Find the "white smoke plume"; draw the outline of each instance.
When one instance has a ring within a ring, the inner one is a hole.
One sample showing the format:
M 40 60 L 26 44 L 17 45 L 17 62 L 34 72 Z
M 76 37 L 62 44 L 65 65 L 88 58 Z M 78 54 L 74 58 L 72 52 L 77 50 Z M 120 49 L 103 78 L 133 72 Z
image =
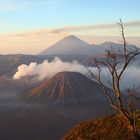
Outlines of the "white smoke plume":
M 23 64 L 19 66 L 17 71 L 14 75 L 13 78 L 16 79 L 20 79 L 26 76 L 36 76 L 39 81 L 40 79 L 40 81 L 46 78 L 49 78 L 56 74 L 56 73 L 64 71 L 72 71 L 79 72 L 84 74 L 86 71 L 86 70 L 85 66 L 81 64 L 76 61 L 70 62 L 72 63 L 68 62 L 63 62 L 60 58 L 56 57 L 53 61 L 49 62 L 47 61 L 49 60 L 46 60 L 42 63 L 41 64 L 37 64 L 36 62 L 31 63 L 28 65 Z
M 49 62 L 46 60 L 40 64 L 38 64 L 35 62 L 28 65 L 23 64 L 19 66 L 17 71 L 14 75 L 13 78 L 16 79 L 20 79 L 27 76 L 28 77 L 32 76 L 36 76 L 36 78 L 40 81 L 46 78 L 50 78 L 56 74 L 56 73 L 64 71 L 71 71 L 78 72 L 84 74 L 88 72 L 86 67 L 78 62 L 77 61 L 69 62 L 63 62 L 60 58 L 56 57 L 53 61 Z M 121 79 L 120 85 L 123 89 L 125 88 L 129 88 L 131 87 L 140 85 L 140 67 L 139 67 L 135 65 L 132 65 L 128 67 L 124 73 Z M 103 81 L 106 85 L 109 85 L 108 80 L 109 82 L 110 77 L 109 73 L 106 68 L 102 68 L 101 75 L 101 77 Z M 89 67 L 93 73 L 98 74 L 97 68 L 95 67 Z

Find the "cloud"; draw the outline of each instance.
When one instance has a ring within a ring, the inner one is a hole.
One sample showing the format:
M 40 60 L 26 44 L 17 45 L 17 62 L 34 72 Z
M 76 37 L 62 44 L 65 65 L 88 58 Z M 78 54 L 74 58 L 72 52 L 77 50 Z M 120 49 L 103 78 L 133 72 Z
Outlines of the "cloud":
M 59 32 L 74 31 L 78 31 L 93 30 L 99 30 L 108 29 L 117 28 L 118 27 L 117 24 L 112 24 L 114 23 L 110 24 L 103 24 L 93 25 L 79 26 L 69 26 L 57 29 L 56 29 L 53 31 Z M 133 27 L 137 26 L 140 27 L 140 21 L 133 21 L 129 22 L 124 22 L 124 26 L 127 27 Z
M 32 7 L 38 8 L 45 7 L 47 9 L 51 9 L 55 7 L 57 2 L 56 0 L 19 0 L 21 1 L 13 0 L 3 0 L 5 1 L 0 1 L 0 11 L 12 11 L 26 9 Z
M 70 62 L 65 62 L 60 59 L 61 58 L 56 57 L 53 61 L 49 62 L 46 60 L 40 64 L 37 64 L 37 62 L 29 63 L 31 64 L 27 65 L 23 64 L 19 66 L 17 71 L 14 75 L 13 78 L 16 79 L 20 79 L 27 76 L 27 77 L 34 76 L 40 81 L 46 78 L 50 78 L 56 74 L 56 73 L 66 71 L 78 72 L 86 75 L 88 71 L 87 70 L 87 68 L 83 65 L 76 61 Z M 125 71 L 121 79 L 120 84 L 121 88 L 123 89 L 132 88 L 135 86 L 139 86 L 140 84 L 140 77 L 137 75 L 140 75 L 140 67 L 136 65 L 130 65 Z M 102 81 L 108 86 L 109 84 L 109 82 L 108 82 L 111 78 L 108 70 L 104 67 L 102 67 L 101 76 Z M 95 67 L 89 67 L 88 69 L 90 69 L 93 73 L 97 75 L 98 73 L 98 69 Z
M 45 78 L 49 78 L 56 74 L 56 73 L 64 71 L 73 71 L 80 72 L 84 74 L 86 71 L 86 69 L 84 65 L 82 65 L 76 61 L 70 62 L 72 63 L 66 62 L 64 62 L 60 59 L 56 57 L 52 62 L 48 62 L 48 60 L 46 60 L 42 63 L 41 64 L 37 64 L 36 62 L 31 63 L 28 65 L 23 64 L 19 66 L 17 71 L 14 75 L 13 78 L 16 79 L 20 79 L 26 76 L 36 76 L 36 77 L 39 81 L 45 79 Z
M 110 23 L 112 24 L 105 24 L 93 25 L 77 26 L 68 26 L 60 28 L 50 29 L 45 28 L 43 29 L 31 31 L 20 33 L 14 33 L 5 35 L 1 35 L 0 37 L 3 38 L 20 38 L 31 37 L 35 37 L 42 36 L 48 34 L 68 34 L 66 33 L 70 34 L 74 32 L 85 31 L 83 32 L 88 31 L 94 31 L 94 30 L 99 32 L 100 31 L 107 31 L 108 33 L 108 30 L 113 30 L 114 28 L 118 28 L 117 22 L 116 24 Z M 128 27 L 126 28 L 133 27 L 140 27 L 140 21 L 133 21 L 129 22 L 124 22 L 124 27 Z
M 140 27 L 140 20 L 136 21 L 133 21 L 124 23 L 124 25 L 130 27 L 131 26 L 135 26 L 133 27 L 137 26 Z
M 31 31 L 19 33 L 13 33 L 9 34 L 1 35 L 0 36 L 1 39 L 6 38 L 20 38 L 35 37 L 42 36 L 48 34 L 57 34 L 61 33 L 54 30 L 48 29 L 42 29 L 40 30 Z
M 0 11 L 7 11 L 18 10 L 22 8 L 22 6 L 19 2 L 18 4 L 15 0 L 6 0 L 4 1 L 0 1 Z

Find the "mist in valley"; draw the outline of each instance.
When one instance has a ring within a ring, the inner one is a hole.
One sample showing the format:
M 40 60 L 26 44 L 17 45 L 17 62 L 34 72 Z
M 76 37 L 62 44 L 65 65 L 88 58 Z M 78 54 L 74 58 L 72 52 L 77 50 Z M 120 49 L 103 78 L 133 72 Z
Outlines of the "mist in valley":
M 98 75 L 98 70 L 96 66 L 90 66 L 92 65 L 87 66 L 81 63 L 76 60 L 71 61 L 73 62 L 67 62 L 60 59 L 62 58 L 56 57 L 51 61 L 49 62 L 47 59 L 42 62 L 42 63 L 33 62 L 28 65 L 24 64 L 19 65 L 17 69 L 17 70 L 13 76 L 13 79 L 17 80 L 26 77 L 31 77 L 33 76 L 35 80 L 39 81 L 43 81 L 45 79 L 49 79 L 59 72 L 65 71 L 78 72 L 90 78 L 88 70 L 92 71 L 95 75 Z M 140 76 L 139 78 L 140 72 L 140 67 L 138 63 L 131 63 L 126 70 L 123 75 L 120 82 L 121 89 L 124 90 L 128 88 L 131 88 L 140 86 Z M 106 67 L 102 67 L 101 70 L 101 76 L 102 80 L 106 85 L 110 87 L 110 83 L 111 77 L 107 68 Z M 118 73 L 120 71 L 118 66 Z
M 84 66 L 77 62 L 67 63 L 69 62 L 63 62 L 57 58 L 57 64 L 61 64 L 56 68 L 62 67 L 59 71 L 59 69 L 55 70 L 53 74 L 49 75 L 51 73 L 46 73 L 44 78 L 40 81 L 37 76 L 38 76 L 36 72 L 34 78 L 34 73 L 29 75 L 25 75 L 19 79 L 14 79 L 12 75 L 9 79 L 5 77 L 1 79 L 6 83 L 0 85 L 1 92 L 0 93 L 0 139 L 5 140 L 10 140 L 8 139 L 15 140 L 32 140 L 30 139 L 39 140 L 50 139 L 57 140 L 61 138 L 69 129 L 79 122 L 90 119 L 94 117 L 95 118 L 113 113 L 110 110 L 110 106 L 103 101 L 95 101 L 85 102 L 70 104 L 50 104 L 42 102 L 31 102 L 24 99 L 22 95 L 26 94 L 26 90 L 27 91 L 43 82 L 44 80 L 48 80 L 56 73 L 65 70 L 65 71 L 72 66 L 73 66 L 72 70 L 68 69 L 71 71 L 75 70 L 79 73 L 81 68 L 84 68 Z M 65 68 L 62 68 L 63 64 Z M 50 67 L 46 70 L 51 69 Z M 49 78 L 45 76 L 50 76 Z M 54 64 L 54 61 L 51 62 Z M 50 66 L 52 67 L 52 63 Z
M 77 124 L 82 121 L 93 119 L 98 119 L 116 113 L 111 107 L 106 97 L 103 95 L 101 86 L 90 76 L 88 70 L 92 71 L 97 77 L 98 73 L 98 69 L 93 62 L 93 58 L 96 58 L 102 61 L 106 61 L 106 54 L 105 56 L 106 49 L 109 49 L 111 44 L 114 50 L 122 50 L 123 45 L 115 43 L 107 42 L 97 45 L 91 45 L 74 36 L 68 36 L 59 41 L 54 45 L 47 49 L 37 55 L 22 55 L 18 54 L 12 55 L 0 55 L 0 67 L 1 65 L 0 74 L 0 139 L 5 140 L 45 140 L 43 139 L 52 140 L 60 140 L 68 130 Z M 130 63 L 120 80 L 120 84 L 121 90 L 137 87 L 137 91 L 139 94 L 140 76 L 140 57 L 136 57 L 134 63 Z M 106 86 L 109 93 L 112 93 L 110 82 L 111 77 L 106 67 L 102 66 L 101 69 L 101 79 Z M 127 45 L 130 50 L 134 49 L 133 45 Z M 125 91 L 123 96 L 125 100 Z M 118 74 L 120 70 L 118 66 Z

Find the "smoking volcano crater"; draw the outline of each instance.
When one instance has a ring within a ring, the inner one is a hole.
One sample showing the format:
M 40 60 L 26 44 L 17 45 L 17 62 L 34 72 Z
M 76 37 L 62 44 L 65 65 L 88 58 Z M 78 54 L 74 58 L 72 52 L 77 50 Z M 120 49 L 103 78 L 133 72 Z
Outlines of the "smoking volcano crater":
M 36 101 L 42 101 L 54 103 L 71 103 L 76 102 L 76 103 L 89 101 L 90 100 L 97 100 L 98 98 L 103 99 L 101 86 L 97 83 L 88 78 L 82 74 L 77 72 L 59 72 L 50 79 L 51 80 L 45 81 L 38 86 L 32 89 L 28 92 L 28 99 L 32 99 Z

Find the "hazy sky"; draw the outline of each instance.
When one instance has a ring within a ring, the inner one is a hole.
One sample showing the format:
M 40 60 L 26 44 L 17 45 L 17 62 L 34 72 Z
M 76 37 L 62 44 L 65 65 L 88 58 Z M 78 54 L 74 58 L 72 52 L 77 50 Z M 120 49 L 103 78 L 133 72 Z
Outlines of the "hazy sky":
M 120 38 L 116 37 L 120 35 L 119 28 L 116 23 L 121 17 L 124 22 L 125 30 L 128 37 L 128 41 L 137 45 L 140 46 L 140 0 L 0 0 L 0 52 L 5 54 L 10 53 L 30 53 L 35 54 L 46 48 L 60 39 L 67 35 L 73 34 L 78 36 L 90 43 L 99 43 L 103 41 L 120 41 Z

